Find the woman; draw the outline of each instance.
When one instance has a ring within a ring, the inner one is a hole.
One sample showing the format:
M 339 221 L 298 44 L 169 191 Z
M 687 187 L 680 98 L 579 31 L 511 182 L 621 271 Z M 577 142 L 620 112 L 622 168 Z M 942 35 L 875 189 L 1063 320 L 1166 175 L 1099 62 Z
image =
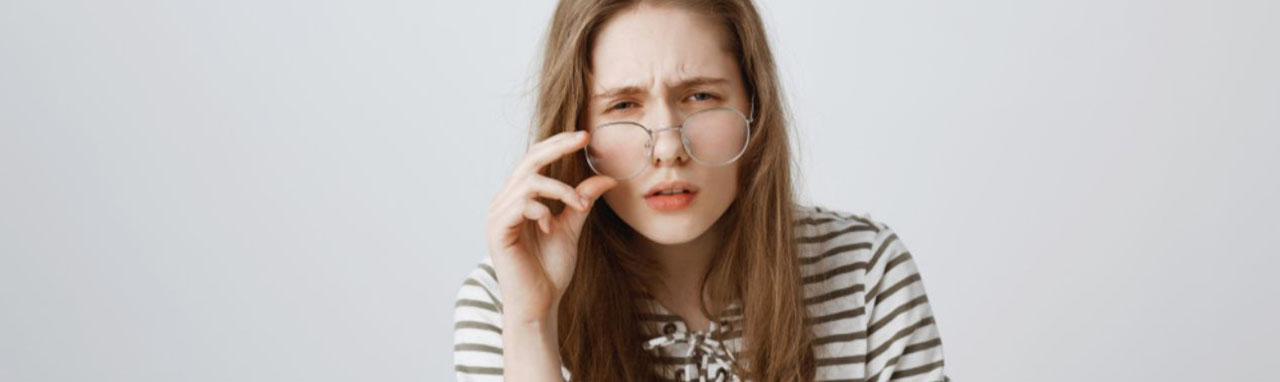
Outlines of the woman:
M 550 26 L 539 85 L 534 144 L 491 203 L 487 229 L 489 254 L 460 288 L 455 310 L 455 364 L 461 381 L 647 381 L 651 380 L 858 381 L 945 381 L 941 343 L 919 274 L 904 245 L 887 226 L 863 216 L 793 204 L 788 135 L 776 72 L 760 18 L 749 0 L 661 1 L 562 0 Z

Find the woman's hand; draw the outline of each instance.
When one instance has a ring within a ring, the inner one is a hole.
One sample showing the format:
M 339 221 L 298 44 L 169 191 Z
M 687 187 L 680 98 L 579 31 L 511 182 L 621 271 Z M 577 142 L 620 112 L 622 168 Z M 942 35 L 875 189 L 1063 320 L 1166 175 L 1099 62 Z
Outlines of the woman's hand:
M 504 321 L 510 323 L 545 323 L 554 320 L 555 310 L 574 272 L 577 258 L 577 243 L 586 217 L 594 201 L 618 182 L 612 178 L 600 175 L 589 178 L 574 187 L 540 174 L 540 169 L 565 155 L 581 149 L 589 140 L 587 131 L 563 132 L 533 145 L 490 204 L 487 222 L 487 244 L 493 261 L 504 303 Z M 567 207 L 558 215 L 552 215 L 549 207 L 534 198 L 541 197 L 563 201 Z

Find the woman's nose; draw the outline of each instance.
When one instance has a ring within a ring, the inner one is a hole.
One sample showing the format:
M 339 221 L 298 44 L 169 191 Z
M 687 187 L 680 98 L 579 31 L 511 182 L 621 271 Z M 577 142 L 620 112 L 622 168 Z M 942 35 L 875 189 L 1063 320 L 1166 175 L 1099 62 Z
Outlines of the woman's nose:
M 683 120 L 671 108 L 663 107 L 654 109 L 656 113 L 654 134 L 653 163 L 655 167 L 664 164 L 686 163 L 689 158 L 682 141 L 683 134 L 681 129 L 671 129 L 678 126 Z

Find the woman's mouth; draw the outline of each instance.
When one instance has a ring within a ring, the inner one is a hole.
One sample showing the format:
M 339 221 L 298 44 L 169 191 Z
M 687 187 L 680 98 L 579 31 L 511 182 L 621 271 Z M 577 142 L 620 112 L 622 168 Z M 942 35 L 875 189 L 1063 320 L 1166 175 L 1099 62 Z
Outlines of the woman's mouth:
M 697 192 L 690 189 L 673 189 L 671 190 L 665 190 L 645 197 L 646 203 L 655 210 L 664 212 L 675 211 L 685 208 L 691 204 Z

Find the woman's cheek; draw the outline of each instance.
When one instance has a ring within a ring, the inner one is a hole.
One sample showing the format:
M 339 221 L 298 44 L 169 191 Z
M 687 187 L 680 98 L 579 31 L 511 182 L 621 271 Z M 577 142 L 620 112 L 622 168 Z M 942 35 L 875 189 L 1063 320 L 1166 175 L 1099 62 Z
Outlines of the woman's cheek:
M 615 213 L 625 213 L 630 208 L 628 203 L 634 203 L 635 201 L 628 200 L 628 195 L 632 195 L 633 191 L 625 185 L 621 184 L 607 191 L 602 197 L 604 200 Z

